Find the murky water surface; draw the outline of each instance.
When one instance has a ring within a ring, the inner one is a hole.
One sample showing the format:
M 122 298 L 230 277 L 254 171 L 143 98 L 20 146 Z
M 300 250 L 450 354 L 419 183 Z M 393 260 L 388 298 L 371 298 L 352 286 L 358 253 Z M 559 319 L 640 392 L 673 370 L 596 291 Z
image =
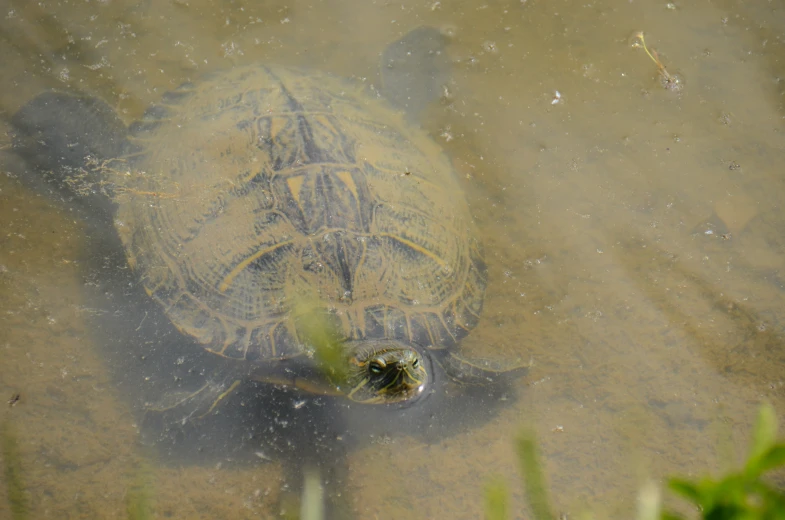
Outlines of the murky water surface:
M 49 88 L 80 90 L 108 101 L 129 124 L 166 91 L 209 72 L 257 62 L 305 65 L 377 85 L 379 57 L 387 45 L 418 25 L 431 25 L 448 33 L 452 70 L 443 101 L 428 107 L 422 124 L 447 151 L 459 174 L 485 245 L 490 278 L 482 319 L 462 348 L 484 357 L 533 360 L 533 367 L 493 413 L 479 414 L 468 405 L 462 418 L 430 435 L 376 432 L 347 451 L 347 493 L 358 518 L 481 518 L 483 484 L 494 475 L 519 483 L 511 441 L 523 425 L 535 427 L 557 510 L 573 516 L 591 510 L 601 517 L 630 518 L 641 483 L 675 473 L 693 475 L 713 471 L 745 447 L 757 403 L 766 398 L 785 417 L 785 181 L 785 8 L 777 1 L 517 1 L 341 2 L 168 0 L 164 1 L 5 1 L 0 3 L 0 102 L 4 122 L 37 93 Z M 193 456 L 188 464 L 166 460 L 139 440 L 138 404 L 114 374 L 125 369 L 101 347 L 95 319 L 115 312 L 94 298 L 95 276 L 85 252 L 96 239 L 79 213 L 28 188 L 17 177 L 24 168 L 4 139 L 0 190 L 0 395 L 22 399 L 1 412 L 16 432 L 32 518 L 127 518 L 132 497 L 145 493 L 157 518 L 259 518 L 274 516 L 285 476 L 280 463 L 259 451 L 249 459 Z M 639 30 L 679 88 L 665 89 L 658 67 L 635 42 Z M 5 497 L 0 498 L 0 517 L 10 517 Z M 515 510 L 526 511 L 521 495 L 514 492 Z

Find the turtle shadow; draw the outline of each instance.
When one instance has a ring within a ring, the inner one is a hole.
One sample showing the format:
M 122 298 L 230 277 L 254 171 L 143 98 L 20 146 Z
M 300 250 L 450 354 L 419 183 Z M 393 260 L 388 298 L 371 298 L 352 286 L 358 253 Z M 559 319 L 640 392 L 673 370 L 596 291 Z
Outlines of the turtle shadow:
M 213 410 L 201 418 L 176 416 L 176 412 L 151 412 L 149 408 L 174 388 L 192 392 L 208 383 L 211 375 L 221 368 L 222 359 L 181 334 L 171 323 L 157 304 L 150 299 L 129 267 L 116 235 L 102 231 L 99 223 L 87 230 L 89 248 L 85 252 L 85 287 L 87 303 L 93 310 L 89 324 L 96 344 L 119 394 L 130 408 L 140 427 L 140 444 L 161 464 L 169 466 L 214 466 L 248 468 L 277 463 L 282 467 L 281 488 L 299 492 L 305 467 L 318 467 L 323 481 L 331 483 L 325 494 L 329 510 L 344 511 L 328 517 L 348 517 L 348 454 L 383 439 L 410 436 L 426 443 L 436 443 L 487 423 L 516 399 L 512 381 L 502 380 L 490 386 L 459 386 L 437 371 L 435 390 L 408 407 L 354 404 L 344 398 L 313 395 L 290 389 L 253 381 L 244 381 Z M 340 503 L 329 504 L 333 497 L 344 497 Z

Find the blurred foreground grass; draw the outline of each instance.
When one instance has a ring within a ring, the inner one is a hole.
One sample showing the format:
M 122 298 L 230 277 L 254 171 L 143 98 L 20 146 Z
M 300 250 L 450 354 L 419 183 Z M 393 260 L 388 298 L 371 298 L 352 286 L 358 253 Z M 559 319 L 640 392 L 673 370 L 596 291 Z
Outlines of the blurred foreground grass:
M 130 482 L 126 489 L 126 502 L 127 516 L 128 520 L 151 520 L 155 517 L 153 504 L 155 477 L 154 473 L 146 459 L 140 459 L 131 474 Z
M 773 408 L 767 403 L 760 407 L 754 430 L 749 454 L 743 467 L 716 478 L 706 477 L 696 482 L 679 478 L 671 478 L 668 482 L 669 489 L 693 505 L 704 520 L 785 520 L 785 493 L 766 482 L 764 475 L 772 470 L 785 466 L 785 443 L 777 442 L 777 421 Z M 520 469 L 524 482 L 524 491 L 534 520 L 555 520 L 547 493 L 545 476 L 538 458 L 534 434 L 527 430 L 516 439 L 516 450 Z M 638 520 L 681 520 L 686 518 L 678 513 L 662 511 L 661 494 L 653 483 L 643 487 L 639 497 Z M 509 520 L 509 491 L 506 483 L 496 480 L 485 488 L 485 520 Z
M 6 491 L 10 507 L 11 516 L 12 520 L 24 520 L 29 518 L 29 510 L 28 497 L 25 488 L 20 454 L 17 436 L 10 420 L 6 419 L 0 427 L 0 455 L 2 455 L 2 461 L 6 486 Z

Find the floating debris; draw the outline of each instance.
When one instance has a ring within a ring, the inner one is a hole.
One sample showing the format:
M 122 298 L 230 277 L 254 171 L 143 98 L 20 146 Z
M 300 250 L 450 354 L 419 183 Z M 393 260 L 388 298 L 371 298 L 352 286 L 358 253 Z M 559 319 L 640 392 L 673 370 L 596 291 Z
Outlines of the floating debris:
M 648 56 L 650 57 L 657 67 L 658 72 L 660 76 L 663 87 L 669 90 L 678 92 L 682 90 L 683 86 L 683 81 L 680 75 L 669 73 L 659 58 L 657 52 L 653 49 L 650 51 L 646 45 L 643 32 L 639 31 L 634 34 L 633 37 L 632 47 L 635 48 L 642 47 Z
M 16 393 L 12 395 L 12 396 L 7 402 L 10 407 L 12 407 L 16 405 L 21 399 L 21 395 L 20 393 Z

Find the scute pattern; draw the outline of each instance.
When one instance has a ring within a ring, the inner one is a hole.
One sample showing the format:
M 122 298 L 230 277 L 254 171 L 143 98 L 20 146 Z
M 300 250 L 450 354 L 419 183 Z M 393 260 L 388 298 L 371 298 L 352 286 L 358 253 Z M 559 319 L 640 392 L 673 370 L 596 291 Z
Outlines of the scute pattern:
M 240 68 L 174 90 L 132 127 L 131 149 L 123 167 L 111 167 L 118 208 L 116 224 L 132 266 L 140 275 L 147 292 L 162 305 L 175 325 L 212 351 L 225 356 L 248 359 L 270 359 L 302 354 L 293 307 L 299 301 L 322 301 L 348 339 L 393 338 L 425 345 L 451 346 L 477 324 L 486 283 L 484 264 L 467 206 L 450 165 L 437 145 L 418 129 L 408 126 L 395 110 L 346 81 L 319 72 L 253 66 Z

